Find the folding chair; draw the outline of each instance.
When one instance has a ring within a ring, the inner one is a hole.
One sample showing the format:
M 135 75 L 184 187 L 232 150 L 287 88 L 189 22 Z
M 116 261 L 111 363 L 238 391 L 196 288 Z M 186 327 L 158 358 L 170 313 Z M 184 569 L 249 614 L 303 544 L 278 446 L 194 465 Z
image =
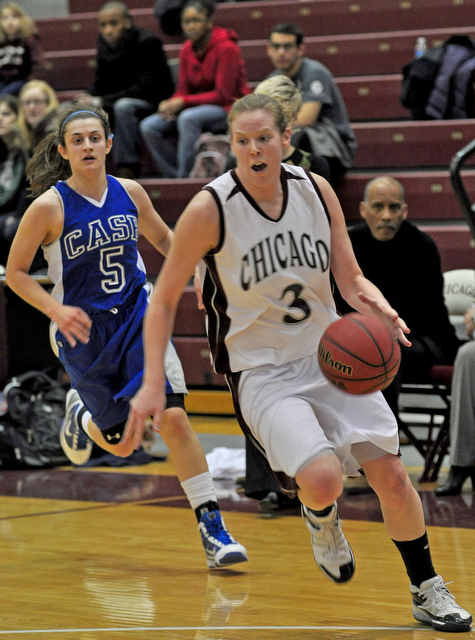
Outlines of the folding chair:
M 450 400 L 451 386 L 454 367 L 440 365 L 431 367 L 427 384 L 402 383 L 399 399 L 399 414 L 428 415 L 428 422 L 404 418 L 400 415 L 400 429 L 412 444 L 424 458 L 424 466 L 420 481 L 435 481 L 450 444 Z M 459 338 L 466 339 L 463 314 L 473 304 L 475 284 L 475 269 L 458 269 L 444 273 L 444 296 L 450 319 Z M 415 428 L 428 428 L 426 438 L 418 437 Z

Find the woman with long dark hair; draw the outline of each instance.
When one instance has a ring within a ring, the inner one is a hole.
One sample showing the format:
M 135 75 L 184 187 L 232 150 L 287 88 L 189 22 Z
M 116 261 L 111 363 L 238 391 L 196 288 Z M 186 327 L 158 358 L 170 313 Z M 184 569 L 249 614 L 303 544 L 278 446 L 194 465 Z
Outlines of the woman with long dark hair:
M 106 176 L 105 161 L 113 143 L 107 116 L 102 109 L 87 105 L 77 105 L 63 114 L 56 130 L 40 144 L 28 166 L 32 194 L 38 196 L 25 213 L 13 243 L 6 271 L 7 283 L 18 295 L 51 319 L 50 334 L 53 348 L 71 379 L 72 387 L 66 398 L 66 416 L 60 432 L 61 444 L 70 461 L 84 465 L 90 454 L 93 441 L 107 452 L 126 457 L 133 452 L 133 442 L 122 438 L 131 398 L 140 386 L 143 370 L 142 324 L 150 290 L 143 262 L 137 250 L 139 231 L 160 253 L 167 254 L 173 234 L 155 210 L 146 192 L 136 181 Z M 167 342 L 167 377 L 164 387 L 167 403 L 161 434 L 168 447 L 184 490 L 195 512 L 209 567 L 214 568 L 248 560 L 246 550 L 231 537 L 223 522 L 203 449 L 190 424 L 184 408 L 186 389 L 182 368 L 172 344 Z M 28 274 L 31 263 L 40 245 L 48 263 L 48 274 L 55 285 L 51 294 Z

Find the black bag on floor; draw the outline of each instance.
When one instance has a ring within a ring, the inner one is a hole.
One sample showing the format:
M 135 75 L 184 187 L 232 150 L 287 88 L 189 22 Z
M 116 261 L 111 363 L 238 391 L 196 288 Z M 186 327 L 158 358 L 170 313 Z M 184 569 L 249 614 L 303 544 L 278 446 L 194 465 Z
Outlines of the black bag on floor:
M 59 439 L 60 426 L 64 417 L 66 392 L 60 383 L 41 371 L 32 371 L 12 378 L 3 390 L 8 406 L 8 410 L 5 416 L 0 417 L 0 469 L 11 469 L 51 467 L 70 463 L 62 450 Z

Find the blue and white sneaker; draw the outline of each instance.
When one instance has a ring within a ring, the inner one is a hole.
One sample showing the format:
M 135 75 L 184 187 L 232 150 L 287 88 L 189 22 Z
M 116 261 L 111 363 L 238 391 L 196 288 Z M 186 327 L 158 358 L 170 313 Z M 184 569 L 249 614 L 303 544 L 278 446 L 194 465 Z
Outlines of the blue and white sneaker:
M 76 465 L 84 465 L 89 459 L 92 451 L 93 443 L 78 423 L 77 418 L 78 411 L 84 406 L 78 393 L 75 389 L 70 389 L 66 395 L 65 416 L 60 429 L 60 441 L 63 451 L 71 462 Z
M 228 531 L 219 511 L 212 511 L 201 516 L 198 527 L 206 554 L 207 562 L 209 568 L 219 568 L 242 562 L 246 562 L 248 559 L 246 550 L 242 545 L 235 541 Z

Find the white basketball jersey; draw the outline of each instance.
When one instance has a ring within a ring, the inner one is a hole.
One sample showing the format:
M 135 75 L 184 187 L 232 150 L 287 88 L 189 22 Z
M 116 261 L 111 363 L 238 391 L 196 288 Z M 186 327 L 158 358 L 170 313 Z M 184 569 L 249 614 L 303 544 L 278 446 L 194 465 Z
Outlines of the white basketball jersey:
M 304 357 L 317 350 L 319 340 L 326 327 L 337 318 L 330 283 L 330 218 L 319 189 L 307 170 L 294 166 L 282 165 L 281 180 L 283 191 L 282 213 L 277 221 L 269 218 L 243 187 L 235 171 L 224 174 L 205 187 L 213 196 L 219 209 L 221 230 L 218 246 L 205 257 L 200 276 L 204 301 L 208 316 L 208 335 L 215 370 L 220 373 L 235 372 L 266 364 L 281 364 Z

